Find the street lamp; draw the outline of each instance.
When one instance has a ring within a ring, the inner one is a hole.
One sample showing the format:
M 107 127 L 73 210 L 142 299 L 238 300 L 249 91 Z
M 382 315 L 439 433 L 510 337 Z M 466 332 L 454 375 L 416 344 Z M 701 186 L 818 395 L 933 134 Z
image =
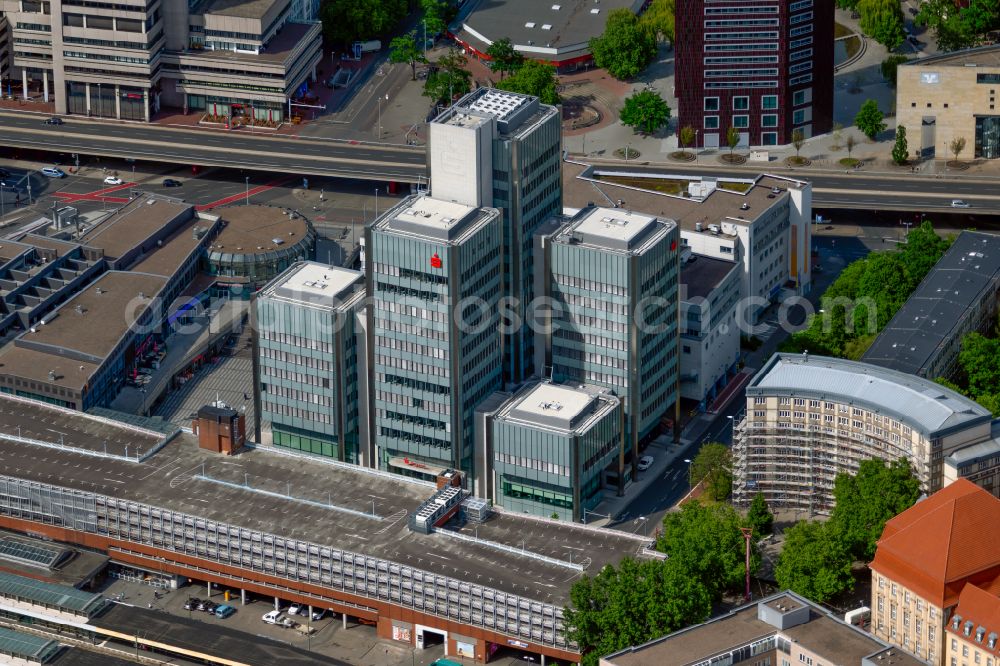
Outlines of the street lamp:
M 103 86 L 100 82 L 97 84 L 98 88 L 98 117 L 103 117 L 103 100 L 101 88 Z
M 249 205 L 249 176 L 245 176 L 246 188 L 246 205 Z
M 699 138 L 700 130 L 695 130 L 696 138 L 695 144 L 695 148 L 696 156 L 700 154 L 699 143 Z
M 383 96 L 380 95 L 377 99 L 378 103 L 378 141 L 381 142 L 382 138 L 381 111 L 381 103 L 383 100 Z M 388 92 L 384 96 L 384 100 L 388 101 L 389 97 Z

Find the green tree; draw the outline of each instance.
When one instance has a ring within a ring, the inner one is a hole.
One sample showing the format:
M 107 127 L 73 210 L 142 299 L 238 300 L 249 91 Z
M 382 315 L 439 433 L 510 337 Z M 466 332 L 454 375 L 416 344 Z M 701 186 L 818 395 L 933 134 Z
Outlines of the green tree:
M 899 0 L 859 0 L 857 9 L 861 16 L 860 27 L 864 33 L 890 50 L 898 48 L 905 39 L 903 15 Z
M 891 86 L 895 88 L 897 83 L 898 66 L 910 60 L 906 55 L 898 54 L 890 54 L 880 63 L 880 72 L 883 77 Z
M 962 23 L 970 33 L 978 37 L 1000 26 L 1000 7 L 995 0 L 970 0 L 968 6 L 960 9 L 960 19 Z
M 449 23 L 457 15 L 457 10 L 452 3 L 442 0 L 421 0 L 420 5 L 424 13 L 423 20 L 426 24 L 426 30 L 428 35 L 438 35 L 446 32 Z
M 908 458 L 901 458 L 887 464 L 884 460 L 872 459 L 862 461 L 856 475 L 841 473 L 836 476 L 834 483 L 835 506 L 829 522 L 835 528 L 844 547 L 853 558 L 868 561 L 874 557 L 877 542 L 887 521 L 913 505 L 920 496 L 920 481 L 914 477 Z
M 647 8 L 642 14 L 640 22 L 661 39 L 673 42 L 675 37 L 675 8 L 676 0 L 652 0 Z
M 321 9 L 320 14 L 326 39 L 333 43 L 346 45 L 356 40 L 365 40 L 375 38 L 390 32 L 405 16 L 407 6 L 405 0 L 326 0 Z
M 629 8 L 621 8 L 610 11 L 604 32 L 600 37 L 590 39 L 590 48 L 596 65 L 607 70 L 614 78 L 622 80 L 635 78 L 655 57 L 657 52 L 655 35 L 649 27 L 642 24 L 637 16 Z
M 732 488 L 732 457 L 729 448 L 722 443 L 705 443 L 690 464 L 689 473 L 690 486 L 694 486 L 698 483 L 704 481 L 707 494 L 715 501 L 722 501 L 730 495 Z
M 964 372 L 966 384 L 971 396 L 989 395 L 1000 392 L 1000 338 L 988 338 L 977 332 L 973 332 L 965 336 L 962 342 L 959 357 L 959 363 Z
M 801 521 L 786 531 L 783 549 L 775 570 L 775 576 L 780 588 L 789 589 L 817 603 L 823 603 L 844 591 L 853 589 L 852 558 L 830 525 L 819 522 Z
M 732 157 L 735 147 L 740 143 L 740 134 L 737 128 L 733 127 L 728 127 L 726 134 L 726 143 L 730 150 L 730 159 Z
M 858 4 L 858 0 L 836 0 L 836 4 L 839 8 L 852 11 L 856 10 Z
M 885 130 L 887 126 L 884 120 L 884 116 L 874 99 L 868 99 L 864 103 L 855 117 L 855 124 L 861 132 L 865 134 L 870 140 L 874 140 L 879 133 Z
M 804 144 L 805 138 L 803 131 L 800 129 L 794 129 L 792 133 L 791 138 L 792 144 L 796 151 L 796 157 L 798 159 L 801 148 Z
M 930 221 L 924 220 L 920 225 L 910 229 L 907 235 L 906 242 L 901 248 L 902 260 L 908 274 L 908 280 L 911 291 L 915 289 L 927 274 L 950 247 L 951 241 L 938 235 L 935 231 Z
M 755 539 L 759 539 L 764 536 L 771 534 L 773 529 L 774 517 L 769 508 L 763 493 L 758 492 L 753 498 L 749 507 L 747 514 L 746 521 L 749 527 L 753 529 Z
M 416 63 L 427 63 L 426 59 L 414 33 L 394 38 L 390 43 L 389 60 L 393 63 L 408 63 L 411 67 L 412 80 L 416 80 Z
M 689 125 L 679 129 L 678 138 L 681 148 L 685 149 L 691 145 L 696 139 L 696 134 L 694 128 Z
M 521 67 L 525 62 L 524 56 L 520 52 L 516 51 L 513 44 L 509 38 L 505 37 L 493 42 L 486 51 L 486 55 L 490 58 L 488 65 L 491 71 L 500 73 L 502 80 L 505 75 L 511 75 Z
M 711 597 L 707 588 L 672 561 L 649 560 L 637 561 L 627 557 L 618 567 L 606 566 L 594 577 L 585 576 L 574 583 L 571 589 L 569 606 L 563 611 L 567 637 L 580 647 L 583 666 L 597 666 L 600 657 L 632 645 L 643 643 L 691 624 L 705 621 L 711 610 Z
M 632 95 L 625 100 L 624 106 L 620 114 L 620 119 L 623 124 L 645 134 L 653 134 L 669 122 L 671 115 L 671 110 L 666 102 L 658 92 L 646 89 Z
M 740 529 L 747 526 L 741 517 L 731 505 L 719 503 L 707 505 L 696 501 L 686 503 L 679 512 L 668 513 L 663 520 L 663 532 L 656 545 L 657 549 L 668 554 L 668 561 L 673 561 L 692 578 L 701 582 L 708 588 L 714 601 L 720 600 L 722 592 L 728 589 L 742 589 L 745 576 L 745 542 Z M 759 564 L 759 554 L 754 544 L 751 556 L 751 573 L 755 572 Z
M 926 0 L 920 3 L 920 8 L 914 19 L 915 25 L 925 26 L 934 32 L 938 48 L 943 51 L 950 51 L 963 49 L 972 46 L 975 41 L 975 35 L 970 31 L 969 26 L 962 18 L 961 13 L 957 11 L 954 0 Z
M 956 162 L 959 158 L 959 155 L 962 153 L 966 146 L 966 139 L 963 137 L 956 137 L 950 142 L 949 147 L 950 151 L 954 154 Z
M 436 67 L 428 76 L 425 85 L 423 95 L 440 104 L 450 104 L 456 97 L 469 93 L 471 84 L 471 74 L 465 68 L 468 60 L 459 51 L 452 49 L 438 60 Z
M 553 105 L 557 104 L 561 101 L 557 91 L 558 84 L 555 67 L 547 64 L 532 60 L 526 62 L 517 69 L 512 75 L 496 84 L 496 88 L 513 92 L 537 96 L 542 103 Z

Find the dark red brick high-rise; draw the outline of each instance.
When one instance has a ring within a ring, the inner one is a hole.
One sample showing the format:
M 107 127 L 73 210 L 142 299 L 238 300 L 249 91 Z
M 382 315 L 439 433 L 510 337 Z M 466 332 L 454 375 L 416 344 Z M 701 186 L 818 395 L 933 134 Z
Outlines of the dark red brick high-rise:
M 675 92 L 679 101 L 678 127 L 692 126 L 697 132 L 697 147 L 727 146 L 726 133 L 731 125 L 741 133 L 741 145 L 761 146 L 790 144 L 793 130 L 802 129 L 806 139 L 832 130 L 834 55 L 833 50 L 834 0 L 676 0 L 676 49 Z

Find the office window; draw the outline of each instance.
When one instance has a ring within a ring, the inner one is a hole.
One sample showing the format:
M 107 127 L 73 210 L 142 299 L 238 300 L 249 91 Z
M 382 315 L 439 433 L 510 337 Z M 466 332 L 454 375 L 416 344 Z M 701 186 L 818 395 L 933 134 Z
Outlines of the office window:
M 704 129 L 719 129 L 719 116 L 705 116 L 704 121 Z
M 764 95 L 761 99 L 761 108 L 764 110 L 776 110 L 778 107 L 778 95 Z
M 712 112 L 721 110 L 720 109 L 719 97 L 705 97 L 704 100 L 704 110 L 707 111 L 712 111 Z
M 732 118 L 733 123 L 733 127 L 738 128 L 749 128 L 749 115 L 734 115 Z
M 749 96 L 735 96 L 733 99 L 733 110 L 740 111 L 749 109 Z
M 793 94 L 793 106 L 798 106 L 812 102 L 812 91 L 810 87 L 805 89 L 796 91 Z
M 798 109 L 793 111 L 793 125 L 799 125 L 805 123 L 807 118 L 806 113 L 807 109 Z
M 778 123 L 778 114 L 764 114 L 761 118 L 761 126 L 768 128 L 777 127 Z

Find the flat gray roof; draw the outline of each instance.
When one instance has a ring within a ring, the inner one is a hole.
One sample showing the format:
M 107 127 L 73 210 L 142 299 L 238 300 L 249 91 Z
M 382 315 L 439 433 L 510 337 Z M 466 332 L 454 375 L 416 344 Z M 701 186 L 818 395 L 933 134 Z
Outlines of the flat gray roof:
M 375 228 L 392 233 L 399 233 L 432 241 L 441 241 L 458 243 L 473 231 L 500 215 L 499 210 L 492 208 L 479 208 L 434 198 L 425 194 L 420 194 L 409 197 L 393 208 L 375 223 Z
M 611 208 L 595 206 L 582 208 L 569 222 L 565 224 L 555 233 L 554 238 L 557 242 L 574 245 L 578 244 L 619 253 L 642 254 L 676 225 L 673 221 L 624 208 Z
M 131 458 L 140 450 L 148 451 L 161 444 L 179 431 L 175 427 L 170 433 L 160 433 L 97 416 L 7 394 L 0 394 L 0 433 L 38 442 L 42 445 L 61 446 L 88 452 L 124 457 L 127 450 Z
M 949 52 L 925 58 L 911 60 L 903 66 L 916 67 L 933 67 L 937 66 L 956 67 L 980 67 L 1000 68 L 1000 44 L 979 47 Z
M 862 361 L 913 374 L 924 375 L 950 341 L 956 336 L 964 318 L 979 305 L 983 292 L 1000 290 L 1000 236 L 988 233 L 963 231 L 878 336 L 863 356 Z
M 72 350 L 86 356 L 89 361 L 97 363 L 104 360 L 148 308 L 168 280 L 163 276 L 132 272 L 109 271 L 80 291 L 55 311 L 43 318 L 44 324 L 37 325 L 20 335 L 16 341 L 16 349 L 20 349 L 22 342 L 26 347 L 47 352 L 58 357 L 66 350 Z M 49 368 L 38 368 L 41 377 L 45 377 Z
M 173 219 L 193 209 L 193 205 L 153 194 L 141 193 L 141 195 L 123 206 L 115 213 L 88 231 L 81 240 L 84 245 L 102 249 L 106 257 L 113 260 L 126 254 L 147 239 Z
M 957 450 L 952 453 L 946 458 L 946 462 L 950 462 L 956 465 L 962 465 L 983 458 L 996 456 L 1000 456 L 1000 419 L 995 419 L 991 425 L 991 435 L 989 439 Z
M 475 39 L 477 48 L 485 52 L 490 42 L 508 37 L 519 50 L 525 51 L 533 57 L 544 58 L 541 49 L 551 50 L 550 59 L 559 51 L 577 47 L 587 48 L 590 39 L 601 35 L 604 30 L 608 14 L 615 9 L 627 8 L 637 13 L 642 3 L 635 0 L 604 0 L 598 4 L 588 0 L 480 0 L 463 22 L 464 32 Z M 532 49 L 540 49 L 536 54 Z
M 613 182 L 602 177 L 624 176 L 628 171 L 623 167 L 596 167 L 576 162 L 564 161 L 563 169 L 564 206 L 581 209 L 591 203 L 598 206 L 615 205 L 620 199 L 622 207 L 674 220 L 682 231 L 695 232 L 700 223 L 702 233 L 709 234 L 709 225 L 723 223 L 748 226 L 776 205 L 783 205 L 789 189 L 805 187 L 805 182 L 773 175 L 759 175 L 745 192 L 717 188 L 701 200 L 652 190 L 656 178 L 675 180 L 695 180 L 689 177 L 667 173 L 643 173 L 649 178 L 635 179 L 636 184 L 649 179 L 649 187 L 625 185 Z M 720 234 L 726 238 L 734 238 L 730 235 Z
M 991 413 L 979 404 L 937 383 L 909 374 L 865 363 L 813 355 L 779 353 L 774 355 L 751 380 L 747 388 L 747 395 L 783 395 L 835 400 L 846 403 L 860 405 L 877 412 L 888 414 L 928 436 L 944 431 L 978 424 L 991 419 Z
M 615 666 L 684 666 L 697 663 L 770 636 L 781 635 L 798 644 L 826 662 L 830 660 L 837 664 L 859 666 L 864 658 L 885 651 L 887 644 L 844 622 L 824 609 L 790 592 L 781 592 L 761 600 L 745 605 L 700 624 L 686 628 L 639 646 L 635 646 L 603 658 L 600 663 Z M 809 620 L 783 630 L 758 618 L 758 605 L 762 603 L 770 605 L 779 601 L 785 606 L 809 606 Z M 894 658 L 887 662 L 893 666 L 918 666 L 924 663 L 894 647 Z
M 682 264 L 680 281 L 682 292 L 683 300 L 689 301 L 695 298 L 706 298 L 719 286 L 733 270 L 742 270 L 742 265 L 733 261 L 692 254 L 692 258 L 686 262 Z
M 364 554 L 558 606 L 566 604 L 571 584 L 585 573 L 595 575 L 603 566 L 640 553 L 644 541 L 631 535 L 498 512 L 483 525 L 462 527 L 469 536 L 477 532 L 481 544 L 451 537 L 443 530 L 425 536 L 408 530 L 406 517 L 435 492 L 433 486 L 269 450 L 252 449 L 233 456 L 222 456 L 200 449 L 192 436 L 180 435 L 143 462 L 88 457 L 69 451 L 23 446 L 0 446 L 0 467 L 10 476 L 102 494 L 293 539 Z M 579 562 L 585 553 L 585 569 L 582 573 L 571 566 Z M 555 559 L 568 565 L 554 564 L 533 555 Z
M 572 384 L 558 384 L 547 382 L 541 382 L 528 386 L 511 399 L 509 409 L 501 411 L 496 418 L 507 418 L 526 425 L 542 428 L 553 428 L 569 432 L 592 422 L 615 407 L 620 401 L 610 393 L 595 386 Z
M 270 298 L 313 307 L 333 310 L 342 305 L 345 299 L 358 292 L 359 283 L 363 283 L 365 277 L 362 272 L 305 260 L 295 264 L 278 276 L 258 294 L 258 298 Z M 360 284 L 360 291 L 364 292 L 364 285 Z

